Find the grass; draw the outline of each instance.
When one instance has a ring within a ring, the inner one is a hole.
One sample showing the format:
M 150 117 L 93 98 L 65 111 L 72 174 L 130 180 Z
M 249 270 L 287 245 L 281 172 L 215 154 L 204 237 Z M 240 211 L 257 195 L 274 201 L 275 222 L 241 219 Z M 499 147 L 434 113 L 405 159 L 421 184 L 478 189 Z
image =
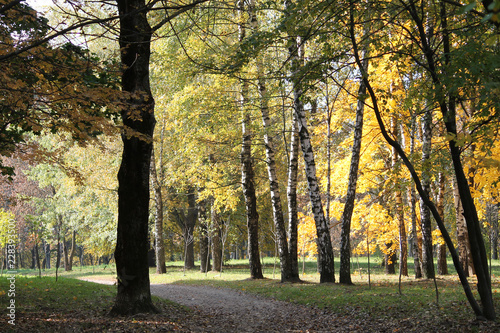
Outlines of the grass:
M 231 261 L 224 269 L 222 273 L 200 273 L 199 269 L 184 271 L 181 262 L 168 263 L 167 274 L 159 275 L 151 268 L 151 283 L 169 283 L 199 285 L 206 285 L 221 288 L 231 288 L 281 300 L 327 309 L 342 316 L 384 318 L 395 320 L 412 318 L 425 321 L 456 321 L 471 322 L 474 317 L 451 263 L 449 269 L 451 275 L 437 277 L 439 302 L 437 302 L 433 280 L 417 280 L 411 277 L 401 277 L 401 295 L 399 291 L 399 275 L 385 275 L 377 260 L 371 259 L 371 286 L 368 285 L 368 265 L 365 258 L 354 259 L 352 270 L 353 287 L 336 284 L 320 284 L 315 261 L 306 261 L 305 272 L 301 276 L 303 283 L 293 284 L 279 283 L 279 265 L 274 270 L 274 258 L 264 258 L 264 280 L 250 280 L 246 261 Z M 107 279 L 117 278 L 114 265 L 91 267 L 75 267 L 72 272 L 59 271 L 59 281 L 55 282 L 55 269 L 44 271 L 42 278 L 34 278 L 39 272 L 31 270 L 21 271 L 16 281 L 19 289 L 16 300 L 22 313 L 44 309 L 57 312 L 70 308 L 77 308 L 89 312 L 102 311 L 111 307 L 116 290 L 115 286 L 98 285 L 72 279 L 88 277 Z M 492 267 L 492 286 L 497 313 L 500 308 L 500 261 L 494 261 Z M 0 294 L 6 287 L 6 278 L 0 278 Z M 470 283 L 474 291 L 476 282 L 471 278 Z M 414 273 L 410 263 L 409 272 Z

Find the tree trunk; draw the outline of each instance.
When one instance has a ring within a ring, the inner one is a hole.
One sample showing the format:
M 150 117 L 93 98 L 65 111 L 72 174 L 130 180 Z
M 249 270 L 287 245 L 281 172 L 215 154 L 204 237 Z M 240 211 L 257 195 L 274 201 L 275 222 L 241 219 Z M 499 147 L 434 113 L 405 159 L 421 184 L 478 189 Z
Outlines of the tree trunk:
M 299 146 L 300 145 L 298 133 L 298 123 L 295 114 L 293 114 L 292 121 L 291 141 L 290 146 L 290 152 L 288 168 L 288 181 L 287 188 L 288 210 L 288 236 L 289 238 L 288 249 L 291 268 L 292 276 L 299 276 L 298 249 L 298 223 L 297 200 L 297 190 Z
M 315 221 L 317 235 L 318 253 L 320 260 L 318 267 L 320 274 L 320 283 L 329 282 L 335 282 L 333 259 L 333 252 L 328 222 L 325 218 L 321 198 L 319 186 L 316 175 L 316 169 L 313 149 L 311 144 L 310 135 L 308 131 L 305 113 L 302 101 L 303 96 L 302 79 L 300 76 L 300 70 L 302 63 L 299 52 L 302 43 L 298 43 L 297 36 L 289 35 L 290 40 L 289 49 L 289 53 L 291 60 L 291 80 L 293 87 L 293 92 L 294 102 L 293 104 L 294 112 L 297 118 L 299 135 L 305 166 L 305 171 L 307 179 L 311 206 Z
M 71 246 L 70 250 L 68 254 L 67 262 L 67 266 L 65 268 L 66 271 L 72 271 L 73 261 L 74 254 L 76 249 L 76 231 L 74 230 L 73 229 L 71 241 Z
M 270 190 L 273 213 L 273 218 L 278 244 L 278 251 L 280 260 L 281 282 L 287 282 L 300 281 L 298 274 L 293 274 L 291 267 L 291 263 L 289 254 L 287 236 L 283 214 L 279 184 L 276 167 L 274 141 L 270 131 L 272 131 L 269 113 L 268 101 L 269 97 L 267 93 L 265 79 L 263 78 L 261 58 L 257 58 L 258 89 L 260 102 L 260 107 L 264 132 L 264 139 L 266 155 L 266 160 Z M 255 12 L 255 0 L 250 0 L 248 10 L 250 18 L 250 26 L 256 34 L 258 31 L 258 24 Z
M 252 279 L 263 279 L 260 257 L 258 229 L 259 219 L 259 215 L 257 211 L 257 201 L 255 191 L 255 186 L 253 164 L 251 153 L 252 141 L 251 120 L 248 108 L 248 82 L 242 78 L 241 83 L 240 105 L 242 112 L 242 149 L 241 154 L 242 176 L 242 182 L 243 194 L 245 199 L 248 234 L 248 254 L 250 270 L 250 275 Z M 245 22 L 242 19 L 239 25 L 239 40 L 241 41 L 245 38 L 246 32 Z M 239 0 L 238 6 L 242 17 L 245 9 L 244 0 Z M 214 267 L 215 265 L 215 257 L 214 259 Z
M 68 245 L 64 235 L 62 238 L 62 244 L 63 259 L 65 271 L 68 271 L 69 269 L 69 260 Z
M 186 216 L 186 220 L 185 241 L 187 240 L 186 246 L 186 250 L 184 264 L 185 269 L 194 269 L 194 230 L 196 222 L 198 218 L 198 210 L 196 204 L 196 196 L 194 188 L 188 188 L 189 193 L 187 194 L 188 202 L 188 212 Z
M 399 174 L 398 157 L 397 150 L 393 147 L 392 152 L 392 162 L 391 164 L 393 171 L 395 179 L 395 194 L 394 192 L 395 200 L 395 216 L 398 224 L 399 238 L 399 274 L 402 276 L 408 276 L 407 256 L 408 256 L 407 240 L 407 236 L 404 215 L 404 210 L 401 189 L 401 182 Z M 392 133 L 394 137 L 398 137 L 398 123 L 396 118 L 392 117 L 391 121 L 392 125 Z
M 156 272 L 158 274 L 162 274 L 166 273 L 165 254 L 163 231 L 163 200 L 162 196 L 161 185 L 158 179 L 154 150 L 153 148 L 151 158 L 151 179 L 154 193 L 155 211 L 154 233 L 155 241 L 154 240 L 155 248 Z M 163 175 L 161 162 L 159 166 L 160 170 L 160 179 L 163 180 L 162 173 Z M 160 150 L 160 159 L 162 158 L 161 149 Z
M 486 315 L 490 317 L 491 313 L 487 313 L 481 309 L 472 292 L 467 279 L 461 266 L 451 238 L 445 226 L 443 221 L 440 217 L 434 204 L 429 198 L 423 188 L 419 177 L 414 167 L 397 141 L 390 137 L 385 127 L 378 104 L 378 99 L 374 91 L 369 82 L 367 73 L 363 73 L 363 79 L 366 83 L 378 125 L 385 140 L 393 147 L 395 147 L 398 153 L 411 175 L 415 183 L 416 188 L 421 197 L 432 213 L 440 229 L 451 255 L 465 294 L 470 305 L 476 315 L 479 316 Z M 424 42 L 423 48 L 426 56 L 429 60 L 430 72 L 433 76 L 435 72 L 432 55 L 435 54 L 429 49 L 425 33 L 414 3 L 410 3 L 408 10 L 414 19 L 419 31 L 420 36 Z M 350 11 L 350 35 L 353 47 L 353 51 L 356 62 L 361 69 L 361 64 L 354 32 L 355 23 L 354 22 L 354 6 L 351 2 Z M 483 307 L 490 307 L 488 311 L 492 309 L 492 304 L 487 304 Z M 434 77 L 432 81 L 439 83 Z
M 458 187 L 456 183 L 456 179 L 453 177 L 453 188 L 455 209 L 456 219 L 456 228 L 457 240 L 458 246 L 457 246 L 460 262 L 464 271 L 467 277 L 473 275 L 473 270 L 470 266 L 470 251 L 469 238 L 466 224 L 463 212 L 462 204 L 460 198 Z
M 343 284 L 352 284 L 350 272 L 350 260 L 351 250 L 350 241 L 351 221 L 354 208 L 354 204 L 356 196 L 356 188 L 357 184 L 359 163 L 361 150 L 362 134 L 365 98 L 366 94 L 366 86 L 361 79 L 358 91 L 358 98 L 356 110 L 356 118 L 354 130 L 354 136 L 349 174 L 348 185 L 344 210 L 340 221 L 341 227 L 340 263 L 339 282 Z M 362 57 L 363 57 L 362 64 L 365 73 L 368 69 L 368 61 L 367 52 L 363 52 Z
M 210 256 L 209 237 L 209 233 L 207 225 L 208 224 L 206 208 L 206 201 L 201 201 L 199 207 L 199 215 L 200 243 L 199 241 L 200 247 L 200 272 L 205 273 L 211 269 L 210 264 Z
M 456 119 L 456 104 L 457 96 L 452 92 L 446 94 L 442 92 L 448 92 L 440 76 L 444 73 L 437 66 L 436 57 L 444 57 L 444 66 L 448 66 L 451 61 L 451 45 L 447 23 L 447 13 L 445 3 L 440 3 L 440 13 L 442 43 L 437 43 L 443 47 L 442 55 L 432 48 L 425 30 L 422 19 L 419 15 L 421 9 L 417 9 L 415 3 L 409 3 L 407 8 L 418 30 L 421 46 L 426 62 L 426 68 L 437 93 L 437 102 L 441 111 L 446 130 L 452 137 L 448 143 L 455 173 L 458 190 L 469 235 L 469 242 L 477 278 L 477 285 L 483 309 L 478 310 L 468 294 L 469 301 L 474 308 L 476 315 L 482 315 L 490 320 L 495 320 L 495 313 L 491 289 L 491 284 L 488 269 L 486 252 L 475 205 L 470 190 L 461 160 L 461 150 L 456 141 L 457 132 Z M 451 252 L 451 245 L 447 246 Z
M 386 251 L 387 251 L 384 256 L 385 266 L 384 264 L 386 274 L 396 274 L 395 268 L 395 264 L 397 259 L 396 250 L 395 252 L 392 248 L 393 243 L 391 242 L 386 244 Z
M 438 249 L 437 258 L 438 258 L 437 263 L 437 271 L 439 275 L 447 275 L 448 273 L 447 263 L 446 256 L 446 245 L 442 237 L 439 237 Z M 444 201 L 445 181 L 445 177 L 443 172 L 439 172 L 438 177 L 438 193 L 436 207 L 440 216 L 444 220 Z
M 490 240 L 491 246 L 491 258 L 495 260 L 499 259 L 498 258 L 498 240 L 499 232 L 498 228 L 499 224 L 498 222 L 499 214 L 498 210 L 499 208 L 498 204 L 491 204 L 487 206 L 490 207 L 491 221 L 491 235 L 490 233 L 491 242 Z
M 122 134 L 123 148 L 122 159 L 118 175 L 118 219 L 117 240 L 115 255 L 118 283 L 117 294 L 114 306 L 110 312 L 114 315 L 127 315 L 143 312 L 159 312 L 152 304 L 150 289 L 148 258 L 149 181 L 153 135 L 155 123 L 154 112 L 154 100 L 150 89 L 149 76 L 150 46 L 152 31 L 147 19 L 147 10 L 142 10 L 146 5 L 144 0 L 116 0 L 120 17 L 120 35 L 119 39 L 122 68 L 122 89 L 124 97 L 122 109 L 123 130 Z
M 413 256 L 414 262 L 414 275 L 416 279 L 422 278 L 422 273 L 421 269 L 419 244 L 417 228 L 417 224 L 416 205 L 417 199 L 415 191 L 415 187 L 412 185 L 409 190 L 409 200 L 410 198 L 412 228 L 410 242 L 412 250 L 411 251 Z M 410 156 L 413 156 L 414 152 L 415 143 L 416 121 L 416 117 L 412 115 L 411 122 L 410 149 Z
M 424 202 L 422 198 L 420 201 L 421 222 L 422 234 L 422 269 L 424 277 L 428 279 L 434 278 L 435 276 L 433 257 L 432 232 L 431 221 L 431 214 L 429 209 Z M 428 197 L 430 197 L 430 186 L 431 180 L 429 168 L 430 163 L 432 132 L 432 111 L 429 109 L 425 111 L 422 121 L 423 142 L 422 143 L 422 174 L 421 179 L 422 183 L 422 187 Z
M 212 222 L 211 224 L 213 229 L 211 233 L 212 235 L 212 252 L 213 264 L 212 271 L 217 272 L 221 272 L 222 270 L 223 259 L 222 256 L 221 230 L 220 225 L 220 217 L 215 208 L 212 204 L 212 210 L 211 214 Z
M 51 261 L 50 244 L 51 243 L 45 242 L 44 251 L 46 263 L 46 268 L 49 269 L 51 268 L 50 259 Z
M 312 211 L 315 219 L 319 255 L 321 260 L 319 264 L 320 276 L 320 283 L 329 282 L 334 282 L 333 259 L 333 252 L 329 230 L 329 226 L 325 218 L 322 204 L 319 186 L 316 175 L 316 169 L 313 149 L 311 144 L 310 137 L 307 127 L 304 111 L 301 100 L 302 92 L 297 85 L 298 81 L 295 78 L 294 89 L 294 107 L 297 117 L 299 125 L 299 134 L 305 167 L 305 171 L 307 179 Z

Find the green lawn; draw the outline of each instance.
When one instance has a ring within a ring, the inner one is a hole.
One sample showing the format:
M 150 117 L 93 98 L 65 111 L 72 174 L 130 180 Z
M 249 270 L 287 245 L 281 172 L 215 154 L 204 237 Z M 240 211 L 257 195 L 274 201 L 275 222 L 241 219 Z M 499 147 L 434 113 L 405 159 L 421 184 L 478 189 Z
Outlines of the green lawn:
M 159 275 L 155 274 L 155 269 L 151 268 L 151 283 L 169 283 L 203 285 L 236 289 L 278 299 L 327 309 L 343 316 L 385 318 L 393 320 L 413 318 L 425 321 L 447 320 L 469 322 L 474 318 L 456 275 L 440 276 L 436 279 L 440 300 L 437 303 L 434 280 L 416 280 L 412 277 L 401 277 L 401 294 L 398 275 L 385 275 L 376 258 L 371 258 L 371 286 L 368 285 L 368 266 L 366 258 L 353 259 L 353 286 L 345 286 L 337 284 L 319 284 L 319 275 L 316 271 L 316 261 L 307 261 L 305 267 L 305 273 L 300 275 L 304 283 L 292 284 L 279 282 L 279 266 L 274 267 L 274 259 L 265 257 L 264 273 L 266 280 L 250 280 L 246 260 L 232 261 L 221 272 L 200 273 L 199 269 L 184 271 L 182 262 L 168 263 L 167 274 Z M 19 313 L 29 313 L 33 315 L 41 311 L 58 313 L 74 309 L 87 315 L 102 316 L 109 310 L 112 305 L 116 287 L 89 283 L 73 279 L 89 277 L 104 279 L 112 279 L 116 277 L 115 265 L 93 267 L 75 267 L 72 272 L 59 271 L 59 280 L 55 282 L 55 269 L 42 271 L 43 278 L 37 278 L 38 271 L 28 270 L 19 271 L 16 281 L 16 302 Z M 500 261 L 493 261 L 492 279 L 494 298 L 498 313 L 500 310 Z M 8 287 L 5 274 L 0 280 L 0 292 L 3 300 Z M 474 291 L 474 278 L 469 280 Z M 455 272 L 450 264 L 450 274 Z M 414 272 L 410 264 L 410 276 Z

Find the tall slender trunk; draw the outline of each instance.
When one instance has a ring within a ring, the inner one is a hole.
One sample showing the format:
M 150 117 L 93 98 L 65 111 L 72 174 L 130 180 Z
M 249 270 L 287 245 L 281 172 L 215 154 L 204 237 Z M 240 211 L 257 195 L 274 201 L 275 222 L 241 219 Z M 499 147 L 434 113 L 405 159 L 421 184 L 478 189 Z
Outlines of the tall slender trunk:
M 46 242 L 45 243 L 44 247 L 44 251 L 46 262 L 46 268 L 49 269 L 51 268 L 50 259 L 51 261 L 50 243 Z
M 433 257 L 432 234 L 430 210 L 424 203 L 423 199 L 420 200 L 420 205 L 422 236 L 422 269 L 424 277 L 428 279 L 434 278 L 435 276 Z M 422 121 L 422 131 L 423 135 L 422 150 L 422 176 L 421 174 L 422 187 L 428 197 L 430 197 L 430 186 L 431 182 L 430 169 L 430 159 L 432 144 L 431 146 L 432 138 L 432 113 L 431 109 L 426 109 Z
M 455 210 L 456 220 L 456 230 L 457 240 L 458 246 L 457 246 L 460 262 L 465 272 L 466 276 L 472 275 L 472 268 L 469 267 L 470 257 L 470 251 L 469 238 L 461 201 L 459 192 L 455 177 L 453 177 L 453 189 Z
M 438 225 L 452 257 L 454 264 L 466 296 L 469 303 L 475 314 L 478 316 L 486 315 L 488 319 L 492 315 L 490 314 L 492 304 L 483 304 L 483 309 L 481 309 L 472 292 L 469 283 L 459 262 L 458 256 L 455 250 L 454 245 L 441 217 L 439 215 L 435 206 L 424 191 L 419 177 L 408 157 L 397 141 L 390 137 L 385 127 L 378 104 L 378 98 L 370 84 L 367 73 L 363 73 L 363 79 L 366 83 L 377 121 L 382 134 L 387 143 L 396 148 L 398 153 L 411 175 L 415 183 L 416 189 L 430 210 Z M 419 30 L 420 37 L 424 40 L 423 48 L 426 56 L 432 60 L 433 53 L 429 51 L 424 30 L 413 2 L 407 5 L 411 15 L 414 19 Z M 354 30 L 354 10 L 353 1 L 350 4 L 350 32 L 354 56 L 357 64 L 361 69 L 361 62 L 355 37 Z M 432 61 L 429 61 L 430 73 L 436 73 Z M 484 311 L 486 307 L 490 307 L 488 311 Z
M 212 254 L 213 262 L 212 271 L 219 272 L 223 271 L 222 270 L 223 259 L 222 256 L 221 230 L 220 223 L 220 216 L 216 209 L 212 203 L 211 217 L 212 235 L 211 240 L 212 238 Z
M 66 271 L 68 271 L 69 266 L 68 251 L 68 247 L 66 239 L 64 235 L 63 234 L 62 240 L 62 244 L 63 262 L 65 270 Z
M 409 195 L 411 210 L 411 220 L 412 225 L 411 238 L 410 240 L 412 249 L 412 253 L 414 261 L 414 275 L 416 279 L 422 278 L 422 273 L 421 269 L 420 256 L 419 244 L 417 228 L 417 222 L 416 205 L 417 199 L 415 189 L 416 188 L 412 185 L 409 190 Z M 412 115 L 411 122 L 410 147 L 410 156 L 413 156 L 415 148 L 416 117 Z
M 197 219 L 198 219 L 198 210 L 196 204 L 196 196 L 195 189 L 189 186 L 187 195 L 188 201 L 188 213 L 186 214 L 185 229 L 185 235 L 186 247 L 184 263 L 184 267 L 187 269 L 194 269 L 194 231 Z
M 295 112 L 292 117 L 292 123 L 289 162 L 288 165 L 288 181 L 287 188 L 288 210 L 288 238 L 289 236 L 288 250 L 290 259 L 292 275 L 297 277 L 299 273 L 298 252 L 298 223 L 297 200 L 297 189 L 298 169 L 299 147 L 300 143 L 298 133 L 298 125 Z
M 248 108 L 248 83 L 243 78 L 241 81 L 240 101 L 240 105 L 242 112 L 242 150 L 241 154 L 242 174 L 242 182 L 243 194 L 245 199 L 248 236 L 248 253 L 250 269 L 250 274 L 252 279 L 263 279 L 260 257 L 258 229 L 259 219 L 259 215 L 257 211 L 257 201 L 255 191 L 255 186 L 253 164 L 251 152 L 252 144 L 251 118 Z M 246 32 L 245 24 L 242 19 L 239 25 L 239 40 L 241 41 L 245 38 Z M 245 10 L 245 1 L 241 0 L 237 2 L 241 17 Z M 214 259 L 214 267 L 215 265 L 215 257 Z
M 394 194 L 395 200 L 395 217 L 398 224 L 399 238 L 399 274 L 402 276 L 408 276 L 407 256 L 408 256 L 407 240 L 407 236 L 405 222 L 401 189 L 401 180 L 399 175 L 398 156 L 396 149 L 393 146 L 392 153 L 392 157 L 391 166 L 392 166 L 395 179 L 394 183 L 395 185 L 395 190 Z M 398 123 L 396 117 L 392 117 L 391 121 L 392 129 L 392 133 L 394 137 L 398 137 Z
M 447 263 L 446 256 L 446 245 L 441 237 L 439 237 L 438 249 L 437 254 L 437 271 L 439 275 L 447 275 L 448 273 Z M 440 216 L 444 221 L 444 207 L 445 177 L 442 171 L 438 175 L 438 191 L 437 198 L 436 207 Z
M 158 179 L 157 169 L 155 156 L 153 148 L 151 158 L 151 180 L 154 193 L 155 211 L 154 233 L 155 241 L 155 248 L 156 270 L 156 274 L 162 274 L 166 273 L 165 254 L 164 242 L 163 233 L 163 200 L 160 181 Z M 160 179 L 163 179 L 161 170 L 162 166 L 160 162 Z M 160 160 L 162 155 L 160 151 Z M 161 140 L 159 144 L 162 144 Z
M 206 199 L 199 203 L 199 219 L 200 239 L 199 243 L 200 249 L 200 272 L 205 273 L 211 269 L 210 264 L 210 259 L 209 236 L 208 225 L 209 221 L 207 219 L 207 214 Z
M 339 282 L 343 284 L 352 284 L 350 272 L 350 264 L 351 248 L 350 241 L 351 221 L 354 208 L 354 204 L 356 196 L 356 191 L 361 148 L 364 110 L 364 101 L 366 94 L 366 85 L 362 79 L 359 85 L 358 94 L 358 98 L 356 110 L 356 117 L 354 131 L 354 137 L 349 174 L 348 185 L 344 209 L 341 219 L 341 232 L 340 261 Z M 362 57 L 362 72 L 368 71 L 368 61 L 367 52 L 363 50 Z
M 144 0 L 117 0 L 118 9 L 120 16 L 120 35 L 119 39 L 122 68 L 122 89 L 124 98 L 122 111 L 123 129 L 122 135 L 123 147 L 122 159 L 118 175 L 118 225 L 115 255 L 118 282 L 117 295 L 111 314 L 116 315 L 134 314 L 140 312 L 157 312 L 151 301 L 148 259 L 149 182 L 153 134 L 155 125 L 154 108 L 154 101 L 150 88 L 149 77 L 150 47 L 152 31 L 147 18 L 147 10 L 141 10 L 147 6 Z
M 314 154 L 306 121 L 305 114 L 301 99 L 303 94 L 300 85 L 300 78 L 297 77 L 298 74 L 295 70 L 292 74 L 292 80 L 294 83 L 294 110 L 296 114 L 299 126 L 299 134 L 305 167 L 305 171 L 307 179 L 311 206 L 315 221 L 316 227 L 318 248 L 320 261 L 318 266 L 320 273 L 320 282 L 334 282 L 333 257 L 333 253 L 331 241 L 331 237 L 329 231 L 329 226 L 325 218 L 321 198 L 319 186 L 316 175 L 316 170 Z M 294 55 L 293 50 L 290 55 Z
M 295 276 L 291 268 L 291 263 L 288 248 L 287 236 L 283 214 L 280 191 L 275 158 L 275 149 L 272 134 L 271 121 L 269 115 L 268 101 L 269 97 L 267 93 L 266 84 L 263 74 L 263 67 L 262 60 L 257 55 L 257 70 L 258 88 L 260 104 L 260 108 L 264 132 L 264 139 L 266 156 L 266 160 L 270 190 L 273 213 L 273 218 L 278 244 L 278 251 L 280 260 L 281 282 L 299 281 L 298 270 Z M 254 33 L 258 33 L 258 23 L 255 11 L 255 0 L 249 0 L 248 10 L 250 26 Z
M 498 203 L 496 204 L 491 204 L 489 205 L 490 209 L 491 223 L 491 232 L 490 236 L 491 248 L 491 259 L 497 260 L 498 258 L 498 247 L 499 229 L 498 231 L 499 225 L 499 205 Z
M 65 267 L 65 270 L 68 271 L 72 271 L 73 261 L 74 254 L 76 249 L 76 232 L 74 229 L 72 232 L 71 243 L 71 247 L 68 254 L 67 263 L 67 267 Z

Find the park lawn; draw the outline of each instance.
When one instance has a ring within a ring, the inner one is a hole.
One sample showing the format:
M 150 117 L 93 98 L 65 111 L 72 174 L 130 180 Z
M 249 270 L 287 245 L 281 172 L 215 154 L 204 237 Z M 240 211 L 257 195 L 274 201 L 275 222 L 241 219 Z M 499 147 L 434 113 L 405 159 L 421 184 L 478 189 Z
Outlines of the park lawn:
M 107 315 L 113 304 L 116 293 L 116 286 L 98 284 L 60 276 L 56 282 L 55 277 L 45 276 L 41 277 L 33 276 L 16 276 L 15 285 L 15 300 L 16 308 L 15 326 L 9 324 L 6 309 L 11 298 L 8 294 L 11 287 L 6 274 L 0 277 L 0 306 L 3 310 L 0 325 L 0 332 L 97 332 L 101 331 L 126 332 L 146 332 L 158 330 L 167 331 L 179 330 L 184 332 L 182 322 L 185 318 L 190 316 L 190 311 L 186 308 L 165 300 L 154 298 L 155 305 L 162 311 L 157 315 L 140 315 L 114 318 Z
M 385 275 L 375 260 L 370 266 L 370 286 L 368 282 L 368 266 L 365 258 L 360 258 L 353 267 L 353 286 L 347 286 L 336 284 L 318 284 L 319 277 L 314 261 L 306 262 L 304 274 L 300 274 L 304 283 L 292 284 L 279 282 L 279 267 L 274 267 L 274 262 L 267 259 L 264 268 L 265 280 L 250 280 L 245 261 L 232 261 L 231 265 L 225 266 L 223 272 L 200 273 L 199 269 L 184 270 L 181 263 L 168 263 L 167 274 L 157 275 L 152 267 L 150 278 L 153 284 L 171 283 L 213 286 L 219 288 L 231 288 L 272 298 L 326 309 L 341 316 L 349 316 L 353 318 L 372 318 L 392 320 L 414 320 L 419 322 L 434 323 L 438 326 L 442 326 L 449 322 L 460 322 L 469 327 L 476 325 L 475 318 L 465 297 L 462 288 L 456 275 L 440 276 L 436 279 L 439 295 L 437 302 L 434 280 L 416 280 L 411 277 L 402 277 L 400 289 L 398 275 Z M 24 277 L 18 276 L 16 283 L 19 287 L 19 292 L 16 296 L 20 311 L 19 323 L 33 325 L 60 325 L 65 322 L 84 331 L 90 327 L 101 326 L 102 330 L 112 330 L 123 325 L 129 331 L 144 330 L 155 325 L 172 325 L 180 329 L 185 322 L 182 318 L 190 315 L 187 309 L 157 300 L 158 305 L 169 313 L 169 317 L 158 317 L 154 320 L 143 320 L 132 318 L 118 320 L 108 317 L 107 313 L 111 307 L 116 290 L 116 286 L 99 285 L 74 279 L 86 278 L 112 280 L 116 278 L 115 265 L 95 267 L 76 267 L 70 272 L 59 271 L 59 281 L 55 282 L 54 271 L 50 270 L 41 273 L 47 275 L 40 278 L 36 277 L 37 271 L 23 271 Z M 492 273 L 492 284 L 496 309 L 500 312 L 500 285 L 499 262 L 494 262 Z M 7 282 L 4 275 L 0 281 L 0 293 L 6 290 Z M 470 282 L 473 290 L 476 283 L 471 277 Z M 450 274 L 455 272 L 450 266 Z

